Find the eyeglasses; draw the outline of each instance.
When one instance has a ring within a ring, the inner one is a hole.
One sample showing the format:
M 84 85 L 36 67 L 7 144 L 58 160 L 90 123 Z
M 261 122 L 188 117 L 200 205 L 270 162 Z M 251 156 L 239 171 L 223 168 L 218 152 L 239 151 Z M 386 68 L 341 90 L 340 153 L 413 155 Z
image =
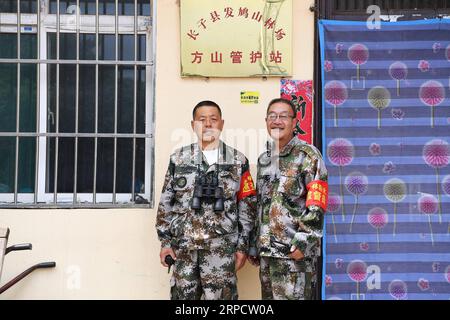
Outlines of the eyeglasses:
M 290 118 L 295 118 L 295 117 L 290 115 L 286 113 L 279 114 L 275 113 L 269 113 L 267 116 L 266 120 L 270 122 L 273 122 L 279 119 L 284 122 L 285 122 Z

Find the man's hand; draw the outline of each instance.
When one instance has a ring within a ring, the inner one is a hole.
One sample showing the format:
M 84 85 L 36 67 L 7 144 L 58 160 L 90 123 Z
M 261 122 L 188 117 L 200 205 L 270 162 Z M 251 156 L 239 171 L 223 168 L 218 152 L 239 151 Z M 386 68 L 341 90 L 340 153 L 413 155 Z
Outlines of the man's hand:
M 161 264 L 165 267 L 169 267 L 168 266 L 165 261 L 164 262 L 166 256 L 168 255 L 172 256 L 173 259 L 176 260 L 176 256 L 175 253 L 172 248 L 161 248 L 160 255 L 160 260 Z
M 304 254 L 297 248 L 293 247 L 296 248 L 291 252 L 292 253 L 288 256 L 297 261 L 302 259 L 304 258 Z
M 245 264 L 247 257 L 247 255 L 243 252 L 237 251 L 235 254 L 235 270 L 236 272 L 242 268 Z
M 248 256 L 248 258 L 247 258 L 251 265 L 252 264 L 254 266 L 258 267 L 260 265 L 260 261 L 259 257 L 253 256 Z

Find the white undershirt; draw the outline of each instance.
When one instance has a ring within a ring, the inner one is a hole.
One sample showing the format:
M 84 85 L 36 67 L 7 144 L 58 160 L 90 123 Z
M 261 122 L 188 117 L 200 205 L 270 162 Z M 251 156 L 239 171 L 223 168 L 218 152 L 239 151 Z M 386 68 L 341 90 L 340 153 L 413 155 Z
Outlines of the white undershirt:
M 204 150 L 202 151 L 204 155 L 207 160 L 208 164 L 211 165 L 215 164 L 218 160 L 218 148 L 211 150 Z

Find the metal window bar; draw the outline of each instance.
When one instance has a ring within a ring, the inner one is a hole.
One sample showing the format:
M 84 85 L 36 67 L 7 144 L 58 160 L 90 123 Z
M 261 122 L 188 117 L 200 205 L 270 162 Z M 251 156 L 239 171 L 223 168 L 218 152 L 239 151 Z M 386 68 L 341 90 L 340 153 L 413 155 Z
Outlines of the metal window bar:
M 77 61 L 77 60 L 66 59 L 62 60 L 50 59 L 21 59 L 1 58 L 0 63 L 10 64 L 11 63 L 32 64 L 49 64 L 47 65 L 56 64 L 54 65 L 61 64 L 73 64 L 88 65 L 97 64 L 96 60 L 81 60 Z M 135 63 L 132 61 L 114 61 L 110 60 L 106 61 L 99 60 L 98 63 L 100 65 L 116 65 L 133 66 Z M 153 66 L 155 62 L 151 61 L 146 62 L 144 61 L 137 61 L 135 65 L 142 66 Z
M 1 204 L 1 208 L 29 209 L 30 208 L 48 208 L 52 209 L 59 208 L 67 209 L 84 208 L 131 208 L 129 207 L 138 208 L 149 208 L 149 204 L 123 203 L 118 203 L 115 205 L 110 204 L 112 203 L 102 202 L 96 203 L 95 205 L 92 203 L 87 203 L 82 202 L 75 204 L 71 202 L 60 202 L 56 205 L 52 203 L 37 203 L 36 205 L 32 204 L 23 203 L 13 204 L 14 203 L 8 204 Z
M 94 125 L 95 127 L 94 132 L 98 135 L 98 66 L 99 68 L 98 61 L 98 57 L 99 49 L 98 51 L 99 25 L 99 18 L 98 5 L 98 1 L 96 1 L 95 36 L 96 49 L 95 52 L 96 57 L 95 72 L 95 106 Z M 93 203 L 96 204 L 97 202 L 97 167 L 98 145 L 98 139 L 96 136 L 94 139 L 94 160 L 93 183 Z
M 40 129 L 40 70 L 41 64 L 36 63 L 37 74 L 36 79 L 37 79 L 36 84 L 36 129 L 35 127 L 36 134 Z M 36 136 L 36 142 L 35 151 L 36 149 L 35 158 L 35 174 L 34 193 L 33 204 L 36 205 L 38 201 L 38 183 L 39 161 L 39 136 Z M 40 12 L 41 14 L 41 2 L 37 1 L 36 7 L 37 13 L 37 39 L 36 56 L 38 61 L 41 58 L 40 53 L 40 33 L 41 29 L 40 27 L 41 23 L 40 19 L 41 17 Z
M 149 139 L 153 137 L 153 134 L 149 133 L 150 134 L 143 134 L 135 133 L 137 134 L 129 133 L 87 133 L 47 133 L 19 132 L 20 133 L 12 132 L 0 132 L 0 137 L 39 137 L 54 138 L 58 137 L 65 138 L 134 138 L 132 137 Z
M 20 133 L 20 85 L 21 65 L 18 61 L 16 72 L 17 70 L 16 89 L 16 134 Z M 14 204 L 17 204 L 18 192 L 18 178 L 19 156 L 19 138 L 17 134 L 15 141 L 16 142 L 15 147 L 15 161 L 14 184 Z M 20 5 L 20 1 L 17 1 L 17 57 L 20 61 L 21 55 L 21 20 Z
M 78 169 L 78 137 L 75 137 L 74 154 L 74 158 L 73 191 L 73 204 L 77 203 L 77 181 L 78 175 L 77 177 Z M 76 66 L 75 101 L 75 132 L 77 135 L 79 128 L 79 68 L 80 66 L 77 62 Z M 76 5 L 76 13 L 75 11 L 76 16 L 75 20 L 76 36 L 76 60 L 79 61 L 80 59 L 79 54 L 80 42 L 79 44 L 80 30 L 80 5 L 79 0 L 77 0 Z
M 117 134 L 118 118 L 118 66 L 116 63 L 115 68 L 115 78 L 114 109 L 114 134 Z M 114 137 L 114 147 L 113 154 L 114 152 L 113 169 L 113 199 L 112 201 L 115 205 L 117 201 L 116 196 L 116 182 L 117 176 L 116 172 L 117 168 L 117 139 L 118 138 Z M 117 62 L 119 60 L 118 47 L 118 2 L 117 0 L 115 2 L 115 58 Z
M 137 92 L 137 66 L 138 65 L 134 64 L 134 74 L 133 97 L 134 95 L 133 102 L 133 134 L 136 135 L 136 131 L 137 99 L 138 101 Z M 131 202 L 134 203 L 135 201 L 135 181 L 136 159 L 136 139 L 134 135 L 133 140 L 133 145 L 132 168 L 132 195 Z M 137 0 L 135 0 L 134 3 L 135 4 L 134 11 L 134 62 L 136 62 L 138 57 L 137 52 L 138 52 L 137 37 Z
M 150 162 L 150 168 L 148 189 L 150 194 L 150 206 L 153 207 L 154 206 L 155 172 L 155 162 L 154 143 L 147 138 L 146 146 L 147 154 L 150 154 L 149 158 Z M 156 34 L 155 30 L 156 22 L 156 1 L 152 1 L 152 6 L 150 6 L 151 14 L 150 12 L 152 27 L 152 32 L 153 34 L 151 38 L 152 46 L 151 45 L 152 50 L 147 50 L 146 54 L 149 60 L 156 61 L 156 38 L 154 35 Z M 146 67 L 146 89 L 147 87 L 146 93 L 150 93 L 150 88 L 155 88 L 155 72 Z M 155 108 L 151 108 L 151 112 L 149 112 L 147 116 L 146 114 L 147 124 L 150 128 L 150 132 L 155 132 L 154 130 Z M 146 101 L 151 105 L 155 106 L 155 94 L 147 94 L 146 97 Z
M 56 111 L 55 113 L 56 121 L 55 133 L 57 134 L 55 138 L 55 145 L 54 168 L 54 186 L 53 184 L 54 190 L 54 205 L 58 204 L 57 203 L 57 195 L 58 195 L 57 191 L 58 183 L 57 185 L 58 171 L 58 166 L 59 144 L 59 115 L 60 117 L 59 110 L 59 96 L 60 78 L 59 80 L 60 65 L 56 63 Z M 60 58 L 60 0 L 57 0 L 56 31 L 57 32 L 56 39 L 56 57 L 58 61 Z M 50 146 L 47 139 L 47 145 Z

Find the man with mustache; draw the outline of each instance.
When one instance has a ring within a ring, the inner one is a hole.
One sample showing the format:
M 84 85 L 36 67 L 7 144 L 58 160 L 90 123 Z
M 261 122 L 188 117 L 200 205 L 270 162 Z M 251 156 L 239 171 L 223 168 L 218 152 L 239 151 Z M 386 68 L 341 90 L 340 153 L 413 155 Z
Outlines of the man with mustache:
M 321 154 L 317 148 L 302 141 L 298 137 L 293 135 L 297 122 L 295 106 L 288 100 L 280 98 L 271 101 L 268 106 L 266 121 L 267 130 L 273 141 L 272 146 L 258 158 L 257 191 L 257 221 L 256 234 L 252 241 L 249 260 L 253 265 L 260 265 L 260 276 L 263 299 L 280 299 L 307 300 L 314 299 L 317 280 L 316 266 L 320 251 L 320 243 L 322 235 L 323 217 L 327 204 L 328 193 L 327 172 Z
M 178 149 L 171 156 L 158 209 L 156 227 L 161 246 L 160 259 L 163 266 L 168 267 L 166 257 L 170 256 L 175 261 L 171 282 L 171 299 L 180 300 L 218 299 L 233 300 L 238 298 L 236 283 L 236 272 L 246 263 L 250 234 L 254 227 L 256 208 L 256 193 L 250 173 L 248 160 L 242 153 L 228 146 L 219 139 L 224 123 L 220 107 L 214 101 L 201 101 L 194 107 L 191 125 L 198 138 L 198 142 Z

